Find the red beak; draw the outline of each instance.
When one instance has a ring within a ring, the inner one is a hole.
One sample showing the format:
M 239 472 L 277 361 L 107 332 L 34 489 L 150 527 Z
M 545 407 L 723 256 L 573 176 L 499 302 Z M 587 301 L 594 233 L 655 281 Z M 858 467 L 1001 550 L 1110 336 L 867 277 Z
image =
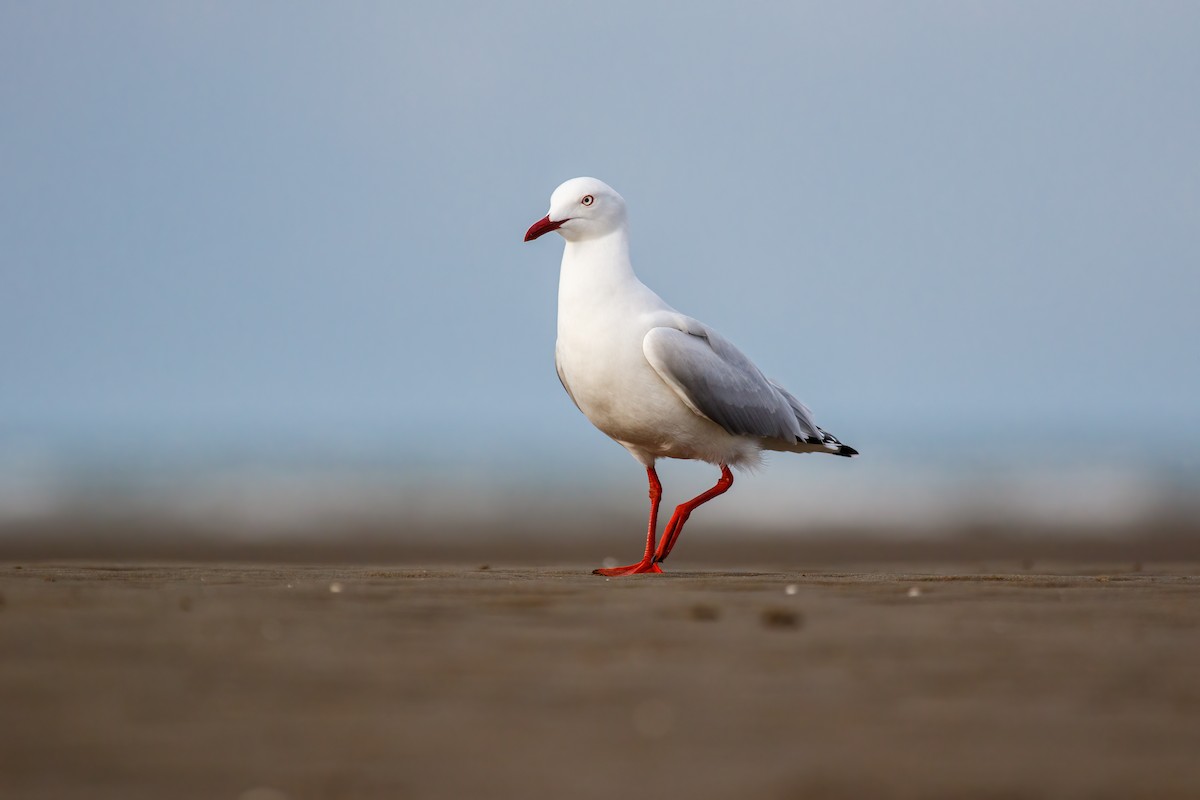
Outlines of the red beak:
M 534 240 L 545 234 L 556 230 L 567 221 L 566 219 L 559 221 L 551 221 L 548 215 L 532 225 L 525 234 L 524 241 L 526 242 Z

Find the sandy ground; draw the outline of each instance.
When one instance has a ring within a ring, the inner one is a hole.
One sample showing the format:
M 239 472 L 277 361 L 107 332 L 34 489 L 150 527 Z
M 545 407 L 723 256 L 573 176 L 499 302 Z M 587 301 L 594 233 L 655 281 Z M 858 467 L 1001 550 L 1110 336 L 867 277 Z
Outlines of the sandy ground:
M 24 561 L 0 563 L 0 796 L 7 798 L 579 798 L 642 797 L 735 798 L 1197 798 L 1200 786 L 1200 565 L 1193 563 L 1008 562 L 847 564 L 811 570 L 768 568 L 723 572 L 679 569 L 667 575 L 605 581 L 579 567 L 324 565 Z

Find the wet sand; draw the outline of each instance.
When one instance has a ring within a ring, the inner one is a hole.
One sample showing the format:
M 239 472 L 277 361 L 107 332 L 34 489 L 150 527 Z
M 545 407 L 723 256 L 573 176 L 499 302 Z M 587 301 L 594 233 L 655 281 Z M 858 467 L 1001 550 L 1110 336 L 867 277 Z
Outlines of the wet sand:
M 624 797 L 752 798 L 1196 798 L 1200 788 L 1200 565 L 1191 562 L 969 561 L 958 563 L 903 562 L 700 570 L 683 566 L 666 575 L 607 580 L 587 574 L 592 564 L 564 567 L 465 563 L 431 566 L 22 560 L 0 563 L 0 796 L 7 798 L 596 798 Z

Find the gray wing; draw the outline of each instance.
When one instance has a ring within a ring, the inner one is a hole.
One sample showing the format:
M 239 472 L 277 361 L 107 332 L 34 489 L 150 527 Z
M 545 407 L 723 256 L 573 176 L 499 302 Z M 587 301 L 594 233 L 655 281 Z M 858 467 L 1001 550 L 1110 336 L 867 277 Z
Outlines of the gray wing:
M 731 343 L 699 322 L 688 319 L 685 330 L 669 327 L 657 327 L 650 330 L 643 339 L 643 351 L 650 365 L 693 411 L 715 422 L 732 434 L 775 439 L 790 443 L 813 440 L 822 441 L 822 435 L 812 419 L 811 412 L 787 392 L 764 376 L 752 362 Z
M 829 434 L 817 427 L 811 410 L 775 381 L 768 378 L 770 384 L 789 404 L 799 421 L 802 431 L 806 432 L 806 438 L 817 438 L 827 442 Z M 811 431 L 816 433 L 807 433 Z

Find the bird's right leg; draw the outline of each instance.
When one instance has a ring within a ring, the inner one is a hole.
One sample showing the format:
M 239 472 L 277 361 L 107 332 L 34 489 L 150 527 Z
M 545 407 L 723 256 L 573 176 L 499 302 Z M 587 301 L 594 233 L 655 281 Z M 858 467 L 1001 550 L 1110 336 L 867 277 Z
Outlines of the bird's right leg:
M 663 571 L 654 560 L 655 550 L 655 540 L 659 505 L 662 493 L 662 487 L 653 465 L 647 467 L 647 474 L 649 485 L 649 496 L 651 504 L 645 551 L 642 560 L 636 564 L 618 567 L 594 569 L 594 574 L 612 577 L 643 573 L 659 573 Z
M 654 560 L 661 563 L 670 553 L 691 513 L 699 506 L 720 495 L 727 491 L 733 485 L 733 475 L 728 466 L 722 463 L 721 468 L 722 473 L 716 485 L 707 491 L 688 501 L 678 506 L 667 525 Z

